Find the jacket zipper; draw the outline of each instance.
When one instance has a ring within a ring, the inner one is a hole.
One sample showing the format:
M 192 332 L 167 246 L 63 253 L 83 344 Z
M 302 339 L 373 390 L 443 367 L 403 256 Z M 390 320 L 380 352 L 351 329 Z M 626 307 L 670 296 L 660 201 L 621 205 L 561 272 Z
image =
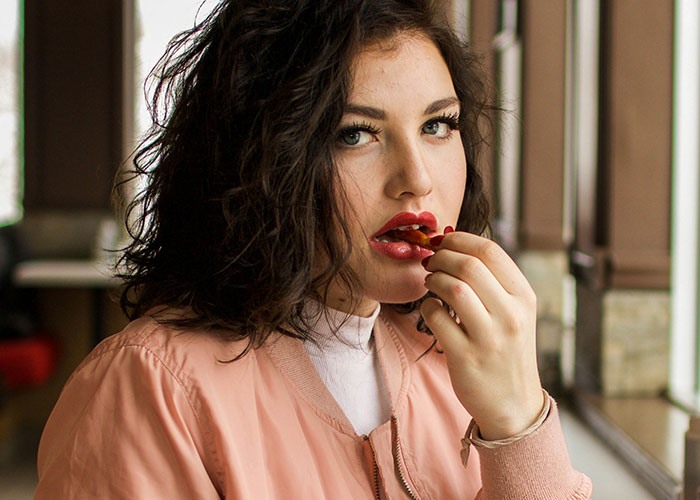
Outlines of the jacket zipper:
M 376 458 L 375 452 L 370 441 L 368 436 L 364 434 L 363 438 L 367 442 L 371 452 L 373 464 L 373 484 L 375 499 L 377 500 L 381 500 L 379 485 L 378 475 L 379 473 Z
M 394 438 L 393 454 L 394 456 L 395 466 L 400 480 L 406 492 L 412 500 L 418 500 L 417 496 L 412 489 L 404 475 L 402 465 L 403 463 L 398 431 L 397 417 L 394 415 L 391 416 Z

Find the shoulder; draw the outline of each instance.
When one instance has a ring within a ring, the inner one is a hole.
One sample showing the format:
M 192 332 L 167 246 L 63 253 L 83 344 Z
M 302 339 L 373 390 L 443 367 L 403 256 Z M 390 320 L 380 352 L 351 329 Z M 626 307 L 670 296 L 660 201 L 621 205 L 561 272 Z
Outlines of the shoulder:
M 123 331 L 109 337 L 99 344 L 76 369 L 64 387 L 45 426 L 38 452 L 40 487 L 46 497 L 49 488 L 62 487 L 64 492 L 79 488 L 81 493 L 92 491 L 91 498 L 135 498 L 151 488 L 160 490 L 184 488 L 191 483 L 198 489 L 212 489 L 211 478 L 222 479 L 222 467 L 217 458 L 212 403 L 223 393 L 228 372 L 241 369 L 247 362 L 248 355 L 233 363 L 223 363 L 233 351 L 232 343 L 205 332 L 176 330 L 149 317 L 143 317 L 130 323 Z M 217 385 L 209 382 L 218 366 L 222 372 Z M 164 472 L 158 477 L 143 476 L 143 470 Z M 185 474 L 170 478 L 166 472 L 185 469 Z
M 163 316 L 157 317 L 146 315 L 131 322 L 120 332 L 109 337 L 96 346 L 77 368 L 70 379 L 80 376 L 85 372 L 121 372 L 130 371 L 133 377 L 153 372 L 163 372 L 175 379 L 185 388 L 190 388 L 198 378 L 206 378 L 214 372 L 242 370 L 256 356 L 253 349 L 239 359 L 231 361 L 245 350 L 248 341 L 236 341 L 226 340 L 225 332 L 177 328 L 163 321 Z
M 178 421 L 208 450 L 212 449 L 211 437 L 204 430 L 217 426 L 214 420 L 222 418 L 228 410 L 243 405 L 255 395 L 250 381 L 256 379 L 256 370 L 253 366 L 257 353 L 252 349 L 237 361 L 229 362 L 242 351 L 246 343 L 226 341 L 224 336 L 206 331 L 176 329 L 149 316 L 144 316 L 129 323 L 124 330 L 105 339 L 90 353 L 74 371 L 64 386 L 45 428 L 44 450 L 62 449 L 67 439 L 74 439 L 67 435 L 64 429 L 73 429 L 83 436 L 78 440 L 87 442 L 86 446 L 92 446 L 99 440 L 93 434 L 106 426 L 113 428 L 124 427 L 125 433 L 133 436 L 147 434 L 149 425 L 159 421 L 158 429 L 169 428 Z M 236 381 L 242 390 L 231 390 L 232 381 Z M 215 411 L 223 405 L 227 411 Z M 161 431 L 153 429 L 154 436 Z

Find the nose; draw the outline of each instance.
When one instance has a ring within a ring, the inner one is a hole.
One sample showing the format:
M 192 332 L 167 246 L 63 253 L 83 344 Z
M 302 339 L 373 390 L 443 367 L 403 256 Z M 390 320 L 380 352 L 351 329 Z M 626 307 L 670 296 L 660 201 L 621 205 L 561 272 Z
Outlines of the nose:
M 427 195 L 433 190 L 433 181 L 426 156 L 417 141 L 405 138 L 395 142 L 391 149 L 389 163 L 389 177 L 385 185 L 385 191 L 388 196 L 396 199 L 408 197 L 422 197 Z

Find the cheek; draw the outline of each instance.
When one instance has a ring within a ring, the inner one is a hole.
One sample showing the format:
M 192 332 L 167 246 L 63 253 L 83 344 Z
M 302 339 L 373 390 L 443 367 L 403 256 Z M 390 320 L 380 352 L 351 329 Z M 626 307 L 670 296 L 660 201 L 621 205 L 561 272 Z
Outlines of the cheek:
M 381 185 L 381 180 L 377 174 L 381 169 L 377 167 L 377 163 L 370 158 L 363 157 L 351 158 L 344 158 L 338 165 L 340 188 L 344 191 L 347 204 L 357 209 L 371 203 L 376 196 L 377 187 Z
M 460 142 L 442 157 L 438 167 L 439 171 L 436 182 L 441 197 L 445 202 L 445 206 L 451 213 L 458 214 L 460 210 L 466 187 L 467 171 L 467 167 L 465 155 L 462 146 Z

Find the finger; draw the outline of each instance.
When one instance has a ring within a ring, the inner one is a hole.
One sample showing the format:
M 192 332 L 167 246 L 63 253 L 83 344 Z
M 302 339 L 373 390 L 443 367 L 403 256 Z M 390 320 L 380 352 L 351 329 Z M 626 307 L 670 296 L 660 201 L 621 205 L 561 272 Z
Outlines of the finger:
M 489 312 L 498 311 L 508 303 L 511 297 L 487 266 L 481 260 L 474 256 L 447 249 L 443 249 L 431 257 L 426 267 L 427 270 L 432 272 L 441 271 L 467 283 L 474 291 Z
M 461 325 L 456 325 L 470 336 L 478 336 L 478 332 L 490 331 L 491 316 L 479 297 L 468 284 L 444 272 L 436 272 L 429 275 L 426 279 L 425 286 L 445 302 L 451 306 L 459 318 Z
M 420 307 L 421 314 L 425 322 L 430 329 L 445 353 L 465 353 L 469 346 L 469 341 L 464 331 L 441 305 L 440 301 L 434 298 L 427 298 L 422 303 Z
M 445 235 L 441 242 L 436 253 L 441 249 L 447 249 L 475 256 L 484 263 L 506 291 L 514 295 L 524 295 L 533 293 L 531 287 L 518 267 L 506 252 L 496 243 L 491 240 L 467 232 L 455 232 Z

